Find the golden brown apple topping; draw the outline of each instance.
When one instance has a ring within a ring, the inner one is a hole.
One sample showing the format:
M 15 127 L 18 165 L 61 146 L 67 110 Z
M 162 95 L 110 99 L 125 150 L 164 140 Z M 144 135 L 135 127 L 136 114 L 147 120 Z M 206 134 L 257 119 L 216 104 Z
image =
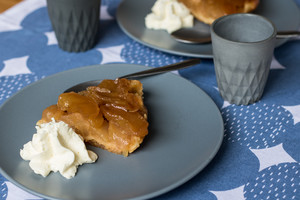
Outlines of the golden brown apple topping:
M 38 124 L 49 122 L 53 117 L 57 121 L 63 121 L 71 126 L 79 134 L 83 137 L 85 141 L 95 146 L 101 147 L 115 153 L 122 154 L 126 156 L 137 148 L 138 148 L 144 138 L 148 133 L 147 110 L 143 102 L 143 94 L 141 82 L 136 80 L 118 79 L 114 80 L 104 80 L 97 86 L 88 87 L 87 90 L 77 93 L 73 92 L 61 94 L 58 98 L 57 105 L 50 106 L 44 110 L 42 117 Z

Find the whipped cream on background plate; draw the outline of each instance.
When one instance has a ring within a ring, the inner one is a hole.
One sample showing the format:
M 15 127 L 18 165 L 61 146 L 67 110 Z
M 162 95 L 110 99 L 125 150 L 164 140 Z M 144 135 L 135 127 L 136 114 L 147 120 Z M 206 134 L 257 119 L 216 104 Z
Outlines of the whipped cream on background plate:
M 184 4 L 181 3 L 176 0 L 157 0 L 151 9 L 152 13 L 148 14 L 145 18 L 145 24 L 148 29 L 160 29 L 167 30 L 168 33 L 171 33 L 181 28 L 186 27 L 193 27 L 194 16 L 193 18 L 193 16 Z

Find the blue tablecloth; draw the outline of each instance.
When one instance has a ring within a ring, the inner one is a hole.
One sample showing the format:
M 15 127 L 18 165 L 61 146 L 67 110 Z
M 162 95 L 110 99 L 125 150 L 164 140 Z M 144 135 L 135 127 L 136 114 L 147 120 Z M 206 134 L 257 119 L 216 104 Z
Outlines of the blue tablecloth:
M 300 199 L 300 44 L 300 40 L 292 40 L 275 49 L 274 56 L 268 82 L 262 99 L 257 103 L 247 106 L 241 106 L 231 105 L 223 101 L 218 92 L 212 59 L 204 59 L 200 65 L 177 72 L 181 76 L 190 80 L 204 90 L 215 102 L 221 111 L 225 126 L 224 140 L 219 152 L 210 164 L 201 172 L 189 181 L 172 191 L 157 197 L 159 199 L 205 199 L 232 200 L 263 199 L 267 200 L 282 199 L 292 200 Z M 66 70 L 83 66 L 116 62 L 140 64 L 155 67 L 180 61 L 188 58 L 181 56 L 177 56 L 161 52 L 147 47 L 134 41 L 124 34 L 118 26 L 114 16 L 120 0 L 102 0 L 101 13 L 101 24 L 103 31 L 101 41 L 91 50 L 84 53 L 70 53 L 62 51 L 58 46 L 48 16 L 45 0 L 26 0 L 0 15 L 0 105 L 4 102 L 13 94 L 25 86 L 45 77 Z M 16 187 L 0 174 L 0 199 L 41 199 Z M 296 0 L 297 4 L 300 5 L 300 0 Z

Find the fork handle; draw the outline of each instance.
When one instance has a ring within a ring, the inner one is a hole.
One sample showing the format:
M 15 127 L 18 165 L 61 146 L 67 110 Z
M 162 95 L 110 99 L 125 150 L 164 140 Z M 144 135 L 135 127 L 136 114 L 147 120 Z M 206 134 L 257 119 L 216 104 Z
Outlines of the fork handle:
M 158 67 L 134 73 L 119 77 L 120 78 L 138 78 L 146 76 L 154 75 L 167 72 L 181 69 L 186 68 L 193 65 L 199 64 L 201 61 L 200 59 L 196 58 L 194 59 L 186 60 L 181 62 L 164 66 L 160 67 Z

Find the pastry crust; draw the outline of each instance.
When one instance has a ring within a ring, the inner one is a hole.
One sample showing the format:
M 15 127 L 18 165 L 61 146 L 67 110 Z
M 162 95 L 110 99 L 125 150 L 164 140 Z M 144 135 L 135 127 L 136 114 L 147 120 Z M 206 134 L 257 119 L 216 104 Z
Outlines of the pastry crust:
M 207 24 L 212 24 L 216 19 L 225 15 L 233 14 L 238 13 L 247 13 L 253 11 L 258 6 L 259 2 L 259 0 L 178 0 L 178 1 L 183 3 L 197 19 Z

